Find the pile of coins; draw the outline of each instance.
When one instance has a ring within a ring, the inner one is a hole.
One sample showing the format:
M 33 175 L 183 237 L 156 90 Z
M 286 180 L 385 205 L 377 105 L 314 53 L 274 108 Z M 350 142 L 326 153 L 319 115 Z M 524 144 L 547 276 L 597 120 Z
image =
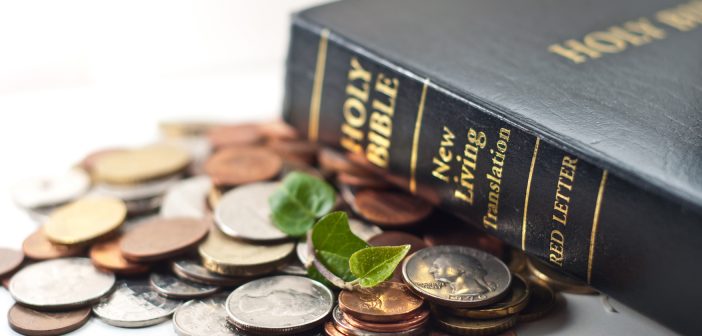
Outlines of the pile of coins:
M 91 153 L 64 175 L 22 182 L 13 189 L 14 201 L 41 226 L 22 243 L 22 251 L 0 248 L 0 278 L 16 302 L 7 315 L 12 329 L 27 335 L 58 335 L 77 329 L 93 315 L 108 325 L 126 328 L 147 327 L 171 319 L 177 335 L 420 335 L 429 334 L 486 335 L 508 330 L 518 322 L 534 321 L 548 313 L 557 302 L 553 289 L 590 294 L 592 289 L 512 250 L 497 239 L 469 227 L 448 214 L 435 210 L 431 203 L 392 186 L 393 178 L 369 168 L 357 159 L 301 139 L 293 129 L 280 121 L 258 124 L 218 125 L 206 123 L 162 123 L 163 141 L 140 148 L 110 148 Z M 305 240 L 293 241 L 272 224 L 268 200 L 284 176 L 293 171 L 302 171 L 331 182 L 339 192 L 335 209 L 349 212 L 351 231 L 373 246 L 411 244 L 410 254 L 389 280 L 373 288 L 337 291 L 305 277 L 314 256 Z

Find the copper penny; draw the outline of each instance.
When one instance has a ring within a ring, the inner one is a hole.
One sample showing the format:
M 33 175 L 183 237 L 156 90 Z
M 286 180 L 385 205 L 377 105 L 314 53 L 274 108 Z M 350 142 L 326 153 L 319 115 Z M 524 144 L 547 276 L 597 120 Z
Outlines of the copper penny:
M 258 125 L 254 124 L 237 124 L 235 125 L 224 125 L 212 128 L 208 132 L 207 136 L 213 147 L 220 148 L 230 146 L 246 146 L 258 144 L 263 140 L 263 135 L 260 130 Z
M 70 332 L 79 328 L 87 322 L 90 316 L 91 311 L 91 307 L 86 307 L 76 310 L 61 312 L 51 312 L 37 311 L 30 308 L 15 304 L 10 309 L 7 316 L 10 327 L 17 332 L 26 335 L 35 335 L 39 336 L 60 335 Z
M 205 221 L 191 218 L 156 218 L 137 225 L 123 236 L 119 245 L 122 254 L 128 261 L 143 262 L 162 260 L 169 258 L 185 252 L 194 247 L 205 238 L 211 225 Z
M 205 171 L 211 178 L 213 183 L 218 186 L 233 186 L 272 179 L 279 174 L 283 164 L 282 160 L 278 155 L 271 151 L 262 147 L 248 147 L 238 148 L 232 147 L 223 149 L 215 153 L 205 164 Z
M 456 245 L 470 247 L 482 250 L 490 253 L 502 259 L 504 253 L 504 243 L 497 238 L 477 230 L 465 223 L 455 220 L 450 222 L 434 224 L 429 228 L 424 235 L 424 240 L 428 246 L 447 245 Z
M 90 249 L 89 254 L 91 261 L 96 267 L 106 269 L 115 273 L 125 275 L 141 274 L 146 272 L 150 269 L 147 265 L 131 262 L 127 260 L 122 256 L 119 244 L 122 237 L 118 236 L 110 240 L 94 244 Z
M 261 134 L 268 139 L 289 140 L 299 139 L 298 131 L 290 125 L 281 120 L 277 120 L 268 122 L 259 124 L 259 130 Z
M 17 250 L 6 248 L 0 248 L 0 278 L 10 274 L 18 268 L 21 264 L 24 259 L 24 256 L 22 252 Z
M 313 164 L 316 162 L 318 146 L 317 144 L 304 140 L 272 140 L 267 143 L 268 147 L 285 159 L 304 163 Z
M 364 321 L 386 323 L 404 321 L 416 315 L 422 307 L 424 302 L 421 298 L 413 294 L 409 288 L 403 283 L 387 281 L 370 288 L 363 288 L 352 291 L 344 290 L 338 295 L 339 306 L 342 312 Z
M 400 191 L 389 190 L 361 189 L 355 195 L 355 207 L 361 216 L 381 226 L 402 226 L 414 224 L 428 216 L 432 211 L 433 207 L 428 203 L 421 199 Z
M 337 180 L 341 183 L 346 184 L 353 187 L 358 187 L 377 188 L 379 189 L 392 187 L 388 181 L 384 179 L 379 176 L 373 175 L 360 175 L 352 174 L 344 172 L 337 173 Z
M 44 260 L 65 257 L 77 256 L 83 253 L 85 247 L 78 245 L 74 246 L 60 245 L 50 242 L 41 229 L 33 233 L 24 240 L 22 247 L 23 253 L 29 258 L 36 260 Z
M 337 329 L 336 328 L 333 322 L 329 321 L 325 323 L 324 328 L 325 334 L 329 336 L 348 336 Z
M 412 316 L 405 320 L 397 322 L 384 323 L 363 321 L 354 317 L 350 314 L 345 314 L 344 318 L 350 325 L 363 330 L 382 333 L 392 333 L 412 329 L 420 328 L 424 326 L 428 323 L 430 314 L 430 309 L 424 308 Z
M 345 155 L 338 151 L 323 146 L 318 153 L 318 161 L 320 166 L 324 169 L 340 173 L 342 172 L 361 176 L 368 175 L 369 171 L 363 167 L 348 159 Z

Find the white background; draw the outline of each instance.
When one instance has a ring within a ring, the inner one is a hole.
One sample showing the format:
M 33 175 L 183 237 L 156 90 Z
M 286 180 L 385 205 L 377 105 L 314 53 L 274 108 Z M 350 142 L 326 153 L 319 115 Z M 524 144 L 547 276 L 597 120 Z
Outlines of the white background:
M 284 60 L 287 44 L 290 12 L 320 2 L 312 0 L 230 1 L 187 1 L 163 0 L 119 1 L 33 0 L 11 1 L 0 0 L 0 168 L 0 246 L 20 248 L 22 239 L 38 227 L 12 204 L 9 188 L 17 179 L 61 173 L 92 150 L 113 146 L 135 146 L 153 141 L 157 136 L 157 122 L 166 120 L 201 120 L 228 121 L 276 118 L 281 107 Z M 670 334 L 666 330 L 632 313 L 613 314 L 605 312 L 598 296 L 567 296 L 567 307 L 547 320 L 527 325 L 518 329 L 520 335 L 562 334 L 601 335 Z M 160 335 L 173 333 L 170 321 L 153 328 L 128 330 L 109 327 L 93 318 L 77 335 Z M 14 334 L 7 325 L 5 313 L 13 302 L 6 290 L 0 289 L 0 334 Z

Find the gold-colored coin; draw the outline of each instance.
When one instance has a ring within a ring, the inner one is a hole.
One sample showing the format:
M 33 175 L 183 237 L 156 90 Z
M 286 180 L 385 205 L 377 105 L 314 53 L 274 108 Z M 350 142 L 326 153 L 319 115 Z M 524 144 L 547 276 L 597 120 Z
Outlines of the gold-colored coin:
M 116 230 L 124 221 L 127 211 L 125 204 L 119 199 L 104 197 L 88 197 L 76 201 L 61 207 L 52 212 L 43 228 L 46 236 L 51 242 L 67 245 L 72 245 L 86 243 L 108 234 Z
M 511 248 L 510 259 L 508 263 L 508 267 L 513 274 L 518 274 L 523 275 L 526 273 L 528 273 L 526 264 L 527 262 L 527 258 L 526 254 L 522 251 L 517 249 Z
M 459 335 L 474 336 L 493 335 L 511 328 L 517 323 L 517 315 L 513 315 L 496 319 L 482 320 L 475 320 L 456 316 L 444 313 L 435 306 L 432 305 L 432 312 L 437 326 L 441 329 L 449 333 Z
M 135 184 L 154 179 L 174 174 L 184 170 L 190 162 L 190 156 L 187 151 L 179 147 L 161 144 L 159 145 L 153 145 L 138 149 L 128 150 L 105 154 L 95 162 L 94 171 L 96 179 L 107 183 L 116 184 Z
M 294 251 L 295 245 L 293 242 L 288 242 L 270 245 L 257 245 L 232 238 L 227 236 L 218 229 L 212 228 L 206 240 L 199 248 L 199 253 L 203 261 L 203 266 L 212 272 L 225 275 L 234 276 L 256 276 L 266 274 L 275 271 L 286 259 Z
M 519 323 L 529 322 L 537 320 L 543 317 L 553 310 L 556 304 L 556 296 L 552 289 L 546 285 L 536 282 L 530 282 L 529 286 L 531 294 L 528 304 L 519 314 L 518 319 Z
M 217 125 L 217 123 L 192 121 L 168 121 L 159 123 L 159 129 L 163 135 L 170 138 L 193 137 L 205 136 L 209 131 Z
M 528 257 L 527 266 L 532 280 L 539 282 L 552 288 L 555 290 L 575 294 L 597 294 L 597 291 L 583 282 L 579 280 L 558 272 L 542 262 Z
M 443 311 L 461 317 L 476 319 L 493 319 L 513 315 L 523 310 L 529 302 L 530 294 L 529 287 L 526 281 L 520 275 L 513 275 L 510 291 L 504 298 L 497 302 L 488 306 L 474 309 L 470 309 L 452 308 L 448 307 L 442 308 L 437 307 L 439 311 Z

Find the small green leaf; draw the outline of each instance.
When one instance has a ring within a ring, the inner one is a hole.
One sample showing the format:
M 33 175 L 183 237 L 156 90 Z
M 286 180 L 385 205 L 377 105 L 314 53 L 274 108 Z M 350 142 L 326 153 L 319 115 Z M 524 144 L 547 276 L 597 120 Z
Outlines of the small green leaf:
M 271 215 L 274 225 L 289 236 L 298 237 L 303 236 L 314 224 L 316 219 L 328 213 L 334 205 L 336 196 L 333 188 L 323 180 L 301 172 L 294 172 L 287 175 L 283 181 L 280 188 L 268 199 L 272 214 Z
M 314 227 L 312 233 L 312 243 L 314 247 L 317 260 L 323 264 L 329 271 L 345 281 L 353 281 L 355 277 L 349 268 L 349 258 L 356 252 L 369 246 L 366 242 L 354 235 L 349 228 L 347 213 L 338 211 L 329 214 L 322 218 Z
M 389 278 L 406 255 L 410 249 L 410 245 L 403 245 L 401 246 L 386 246 L 368 247 L 360 250 L 352 254 L 349 260 L 350 270 L 354 276 L 358 278 L 358 282 L 361 287 L 372 287 L 380 283 Z

